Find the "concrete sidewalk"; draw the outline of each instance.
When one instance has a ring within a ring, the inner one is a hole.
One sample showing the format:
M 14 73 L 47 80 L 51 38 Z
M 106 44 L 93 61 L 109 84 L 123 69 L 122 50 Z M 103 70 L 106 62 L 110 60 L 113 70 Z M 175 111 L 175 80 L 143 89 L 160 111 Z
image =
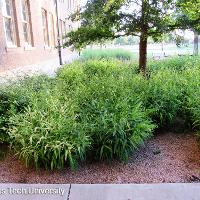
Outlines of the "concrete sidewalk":
M 0 200 L 63 200 L 200 200 L 200 184 L 193 184 L 133 184 L 120 185 L 113 184 L 107 185 L 101 184 L 103 185 L 83 185 L 71 184 L 73 185 L 65 184 L 52 184 L 48 185 L 40 184 L 0 184 Z
M 24 77 L 30 76 L 37 75 L 45 74 L 52 77 L 55 76 L 57 70 L 61 67 L 59 64 L 59 60 L 57 59 L 51 59 L 53 60 L 49 60 L 34 64 L 26 66 L 15 68 L 11 70 L 8 70 L 4 72 L 0 72 L 0 84 L 10 83 L 11 81 L 15 81 Z M 73 62 L 75 60 L 79 59 L 79 55 L 76 53 L 71 53 L 73 54 L 64 57 L 65 59 L 65 64 Z

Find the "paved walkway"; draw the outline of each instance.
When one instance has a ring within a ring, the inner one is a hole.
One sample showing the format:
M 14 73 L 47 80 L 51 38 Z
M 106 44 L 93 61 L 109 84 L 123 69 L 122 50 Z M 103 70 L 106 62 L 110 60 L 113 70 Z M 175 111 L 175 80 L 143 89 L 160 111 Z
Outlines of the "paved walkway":
M 194 183 L 196 184 L 141 184 L 111 185 L 82 185 L 72 184 L 73 185 L 66 184 L 57 185 L 59 184 L 52 185 L 34 184 L 33 185 L 27 184 L 0 184 L 0 200 L 200 200 L 200 184 Z
M 43 62 L 30 65 L 16 68 L 15 69 L 7 70 L 3 72 L 0 72 L 0 84 L 6 83 L 10 83 L 10 81 L 14 81 L 20 78 L 27 77 L 25 76 L 30 76 L 36 74 L 45 74 L 51 76 L 55 76 L 56 71 L 60 68 L 59 61 L 58 59 L 51 59 L 53 60 L 48 60 Z M 78 54 L 76 53 L 72 53 L 72 54 L 65 56 L 65 63 L 69 63 L 79 58 Z

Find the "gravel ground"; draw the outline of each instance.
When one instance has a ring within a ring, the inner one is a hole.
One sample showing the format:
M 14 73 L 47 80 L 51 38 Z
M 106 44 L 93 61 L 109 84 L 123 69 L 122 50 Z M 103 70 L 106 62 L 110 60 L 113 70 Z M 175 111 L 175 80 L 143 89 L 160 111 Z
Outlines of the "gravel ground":
M 72 172 L 69 168 L 63 170 L 53 171 L 43 171 L 45 170 L 36 171 L 32 168 L 27 169 L 14 155 L 8 154 L 6 159 L 0 161 L 0 182 L 3 183 L 9 182 L 16 183 L 94 183 L 161 183 L 166 182 L 170 183 L 175 182 L 200 182 L 200 151 L 194 135 L 189 133 L 185 134 L 177 134 L 169 132 L 159 134 L 146 143 L 146 146 L 141 148 L 132 156 L 127 164 L 123 164 L 116 161 L 110 163 L 100 162 L 89 162 L 81 164 L 76 172 Z

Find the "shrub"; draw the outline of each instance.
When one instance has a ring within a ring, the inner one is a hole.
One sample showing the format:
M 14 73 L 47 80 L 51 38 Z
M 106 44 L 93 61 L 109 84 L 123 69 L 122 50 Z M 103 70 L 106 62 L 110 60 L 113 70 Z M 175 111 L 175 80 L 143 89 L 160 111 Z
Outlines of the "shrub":
M 10 131 L 10 135 L 13 142 L 12 145 L 18 153 L 20 158 L 22 158 L 26 161 L 26 165 L 30 164 L 35 163 L 36 167 L 44 166 L 51 169 L 58 168 L 62 168 L 66 162 L 69 162 L 72 169 L 74 169 L 76 165 L 78 159 L 83 159 L 86 151 L 86 148 L 90 146 L 89 137 L 85 134 L 84 129 L 80 123 L 76 122 L 76 114 L 73 109 L 73 105 L 68 98 L 65 102 L 61 102 L 58 97 L 62 94 L 57 91 L 46 90 L 41 92 L 38 96 L 33 97 L 31 102 L 32 106 L 27 108 L 25 113 L 18 114 L 13 116 L 10 120 L 13 125 Z
M 156 72 L 162 70 L 167 70 L 180 72 L 186 70 L 186 69 L 190 69 L 194 67 L 195 66 L 197 66 L 200 61 L 200 57 L 184 56 L 180 57 L 174 57 L 161 60 L 155 61 L 150 61 L 149 66 L 149 70 L 152 72 Z
M 23 111 L 24 108 L 28 105 L 28 101 L 26 98 L 26 94 L 22 93 L 16 93 L 20 91 L 15 90 L 18 88 L 5 87 L 7 88 L 0 91 L 0 143 L 8 143 L 9 141 L 8 128 L 9 130 L 9 119 L 14 113 L 18 113 Z
M 3 86 L 0 90 L 0 143 L 4 143 L 4 142 L 8 143 L 9 141 L 8 128 L 9 130 L 9 119 L 12 115 L 23 112 L 25 109 L 29 104 L 30 100 L 34 94 L 38 92 L 42 87 L 45 87 L 44 84 L 47 80 L 51 79 L 45 76 L 38 76 L 36 77 L 28 77 L 22 80 L 20 80 L 9 85 L 7 85 Z
M 172 123 L 179 113 L 184 114 L 182 109 L 184 100 L 184 89 L 182 86 L 182 80 L 180 74 L 177 73 L 171 70 L 160 70 L 160 71 L 153 75 L 152 76 L 150 80 L 149 78 L 149 84 L 146 95 L 146 104 L 145 106 L 153 111 L 151 117 L 152 115 L 153 120 L 157 123 L 159 127 L 165 126 L 166 125 Z
M 2 91 L 0 93 L 0 143 L 3 143 L 8 142 L 8 138 L 9 138 L 7 133 L 6 132 L 6 128 L 8 127 L 7 124 L 8 126 L 9 111 L 11 107 L 11 102 L 10 102 L 11 100 L 9 96 L 6 92 Z
M 86 49 L 82 51 L 81 55 L 81 59 L 85 60 L 94 59 L 105 59 L 109 60 L 112 59 L 116 59 L 128 61 L 132 60 L 135 57 L 133 53 L 129 51 L 122 49 Z
M 127 66 L 120 67 L 120 62 L 90 61 L 81 66 L 61 69 L 58 76 L 62 83 L 65 82 L 68 88 L 76 86 L 76 90 L 73 90 L 73 95 L 74 101 L 76 101 L 79 109 L 78 114 L 80 122 L 85 129 L 88 135 L 90 135 L 92 140 L 92 150 L 95 154 L 97 159 L 108 159 L 117 158 L 121 160 L 127 160 L 130 153 L 141 144 L 151 135 L 155 126 L 153 126 L 146 112 L 142 106 L 140 99 L 142 91 L 137 89 L 139 84 L 145 82 L 143 77 L 134 74 L 132 69 Z M 79 72 L 79 77 L 77 80 L 75 71 Z M 75 77 L 68 77 L 69 74 L 73 74 Z M 72 78 L 73 82 L 68 83 Z
M 168 59 L 161 61 L 155 61 L 154 64 L 156 65 L 151 65 L 152 76 L 149 82 L 150 89 L 147 91 L 151 94 L 146 96 L 150 96 L 152 100 L 148 101 L 148 107 L 156 109 L 152 117 L 162 125 L 163 123 L 168 124 L 172 122 L 177 116 L 185 119 L 185 125 L 193 124 L 193 127 L 199 128 L 200 122 L 200 104 L 199 100 L 200 94 L 200 84 L 199 86 L 200 75 L 199 71 L 200 65 L 199 66 L 200 57 L 177 57 Z
M 185 84 L 186 98 L 185 109 L 188 113 L 188 116 L 194 127 L 198 129 L 200 128 L 200 81 L 199 83 L 200 77 L 199 66 L 198 66 L 195 68 L 186 70 L 183 74 L 183 75 L 185 79 Z M 200 133 L 199 136 L 200 138 Z
M 21 158 L 25 159 L 26 163 L 29 164 L 34 162 L 37 167 L 44 166 L 52 168 L 62 168 L 67 161 L 73 169 L 78 161 L 84 159 L 85 155 L 92 155 L 98 159 L 108 159 L 117 158 L 121 160 L 127 160 L 130 153 L 152 135 L 152 131 L 156 125 L 152 124 L 147 112 L 143 107 L 140 99 L 142 91 L 139 89 L 137 84 L 145 82 L 143 77 L 134 74 L 132 69 L 127 66 L 120 67 L 120 62 L 109 61 L 89 61 L 91 62 L 73 64 L 62 69 L 58 73 L 55 85 L 42 89 L 38 93 L 31 96 L 31 100 L 29 105 L 23 113 L 13 115 L 10 119 L 12 126 L 10 129 L 10 134 L 12 141 L 12 145 L 18 153 Z
M 158 67 L 160 62 L 163 66 L 159 71 L 156 67 L 151 69 L 152 73 L 150 79 L 146 79 L 136 73 L 135 64 L 131 65 L 127 62 L 123 62 L 118 60 L 91 60 L 83 62 L 75 62 L 60 69 L 55 79 L 43 78 L 38 78 L 28 79 L 15 85 L 9 90 L 5 90 L 1 99 L 0 105 L 6 124 L 4 123 L 3 127 L 9 128 L 9 134 L 11 138 L 12 145 L 21 158 L 25 159 L 27 165 L 34 162 L 37 167 L 44 166 L 51 169 L 63 167 L 65 163 L 69 163 L 71 168 L 75 168 L 78 161 L 90 156 L 99 160 L 116 158 L 123 161 L 127 161 L 129 155 L 151 135 L 156 125 L 162 127 L 171 123 L 178 117 L 184 117 L 191 121 L 196 128 L 200 131 L 200 76 L 198 58 L 184 58 L 184 61 L 174 60 L 168 60 L 156 62 Z M 200 133 L 198 135 L 200 139 Z

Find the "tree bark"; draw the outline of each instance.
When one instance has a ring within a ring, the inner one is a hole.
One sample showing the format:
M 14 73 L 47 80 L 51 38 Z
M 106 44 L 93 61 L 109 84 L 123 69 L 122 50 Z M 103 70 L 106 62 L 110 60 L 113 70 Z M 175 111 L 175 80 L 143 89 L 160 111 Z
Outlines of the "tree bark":
M 141 20 L 140 25 L 141 23 L 141 27 L 140 31 L 141 33 L 140 37 L 139 52 L 139 72 L 146 76 L 147 66 L 147 45 L 148 33 L 148 6 L 149 0 L 142 0 Z
M 195 30 L 194 33 L 194 46 L 193 55 L 196 56 L 198 55 L 198 44 L 199 40 L 198 42 L 199 38 L 198 34 Z
M 139 50 L 139 72 L 143 74 L 145 76 L 146 76 L 147 68 L 146 70 L 147 66 L 147 34 L 145 33 L 141 33 L 140 39 Z

